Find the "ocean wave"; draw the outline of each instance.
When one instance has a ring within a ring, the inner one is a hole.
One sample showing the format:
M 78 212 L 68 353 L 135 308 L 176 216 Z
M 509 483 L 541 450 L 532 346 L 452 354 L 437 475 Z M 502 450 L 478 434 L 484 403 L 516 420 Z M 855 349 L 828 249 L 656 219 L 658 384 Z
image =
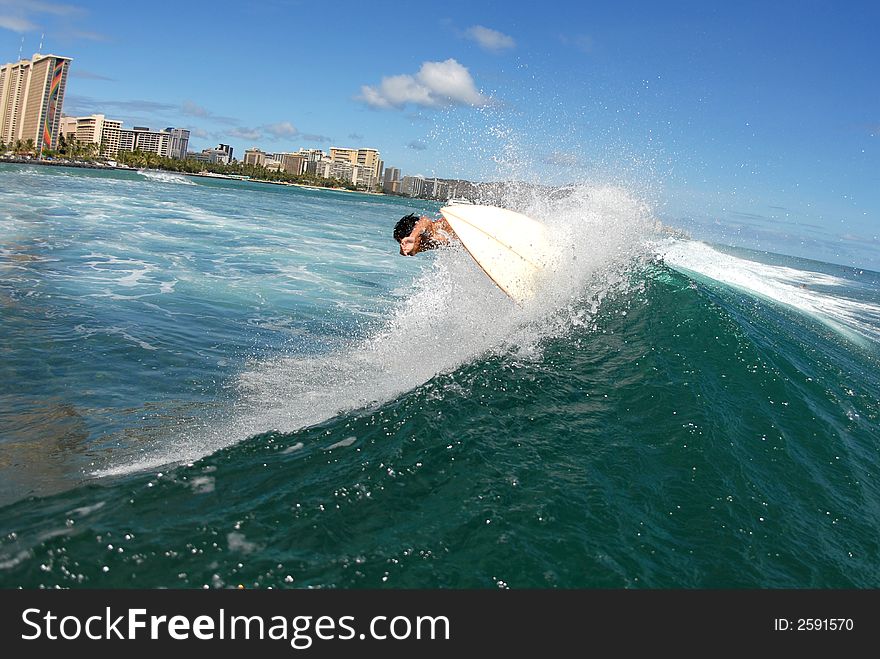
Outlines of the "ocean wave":
M 250 436 L 272 430 L 288 433 L 323 421 L 335 415 L 387 402 L 435 377 L 489 354 L 515 353 L 518 358 L 539 359 L 542 341 L 588 327 L 606 296 L 629 285 L 633 265 L 648 258 L 650 241 L 657 226 L 650 207 L 623 188 L 584 186 L 573 189 L 564 199 L 551 200 L 531 194 L 509 198 L 509 205 L 549 225 L 558 248 L 555 268 L 542 281 L 536 298 L 519 307 L 489 280 L 462 248 L 438 249 L 431 261 L 405 288 L 382 322 L 372 323 L 360 337 L 353 337 L 321 356 L 285 354 L 252 365 L 237 377 L 238 403 L 225 419 L 214 419 L 171 440 L 149 455 L 96 472 L 103 476 L 154 468 L 172 462 L 190 462 Z
M 842 289 L 854 289 L 858 284 L 845 278 L 825 273 L 763 263 L 727 254 L 701 242 L 675 240 L 660 246 L 658 251 L 668 265 L 686 274 L 707 278 L 786 306 L 816 319 L 845 336 L 855 340 L 866 339 L 880 342 L 880 305 L 867 301 L 850 298 L 841 293 Z

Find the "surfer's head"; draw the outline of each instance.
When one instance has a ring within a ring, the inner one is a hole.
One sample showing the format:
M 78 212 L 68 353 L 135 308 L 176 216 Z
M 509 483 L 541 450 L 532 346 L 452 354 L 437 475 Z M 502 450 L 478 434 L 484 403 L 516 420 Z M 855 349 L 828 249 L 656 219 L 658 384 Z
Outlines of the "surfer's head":
M 394 227 L 393 234 L 394 239 L 399 243 L 406 237 L 411 234 L 420 217 L 412 213 L 401 218 Z

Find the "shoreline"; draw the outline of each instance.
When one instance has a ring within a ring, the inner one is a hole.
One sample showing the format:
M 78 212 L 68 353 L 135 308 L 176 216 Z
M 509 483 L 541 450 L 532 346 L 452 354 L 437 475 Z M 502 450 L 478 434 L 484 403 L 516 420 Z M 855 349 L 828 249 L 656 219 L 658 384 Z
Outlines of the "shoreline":
M 0 164 L 19 164 L 79 168 L 111 170 L 137 171 L 136 169 L 122 166 L 113 166 L 100 163 L 79 161 L 65 161 L 43 160 L 35 158 L 12 158 L 0 156 Z
M 0 156 L 0 164 L 34 165 L 90 169 L 114 171 L 128 171 L 133 172 L 144 171 L 159 172 L 179 175 L 205 178 L 269 184 L 285 186 L 290 186 L 319 191 L 336 191 L 350 193 L 365 194 L 373 196 L 389 196 L 382 192 L 374 192 L 363 190 L 353 190 L 346 188 L 313 185 L 283 181 L 279 181 L 251 178 L 225 174 L 184 172 L 164 169 L 138 168 L 121 165 L 111 165 L 93 162 L 44 160 L 35 158 L 12 158 Z

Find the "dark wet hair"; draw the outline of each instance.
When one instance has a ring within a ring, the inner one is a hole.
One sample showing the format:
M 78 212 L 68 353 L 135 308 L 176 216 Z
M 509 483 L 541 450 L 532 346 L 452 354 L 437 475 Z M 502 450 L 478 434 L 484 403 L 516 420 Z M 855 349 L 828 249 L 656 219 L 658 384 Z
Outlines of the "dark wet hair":
M 401 218 L 396 224 L 393 231 L 393 238 L 399 243 L 412 232 L 415 225 L 420 217 L 412 213 Z

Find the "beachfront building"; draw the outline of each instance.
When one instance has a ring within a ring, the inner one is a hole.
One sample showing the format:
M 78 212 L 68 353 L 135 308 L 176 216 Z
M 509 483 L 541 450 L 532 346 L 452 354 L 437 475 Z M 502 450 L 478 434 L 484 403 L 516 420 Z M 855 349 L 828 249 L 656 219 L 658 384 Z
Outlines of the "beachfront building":
M 207 150 L 213 159 L 210 161 L 222 164 L 230 164 L 233 160 L 233 152 L 234 150 L 232 146 L 221 143 L 213 149 Z
M 132 129 L 121 129 L 120 135 L 118 151 L 139 151 L 149 153 L 154 153 L 163 157 L 168 157 L 171 136 L 169 132 L 163 131 L 152 131 L 146 127 L 135 127 Z
M 324 178 L 334 178 L 342 181 L 353 182 L 354 167 L 349 161 L 336 161 L 330 160 L 328 161 L 324 161 L 326 165 L 325 173 L 323 174 Z
M 164 130 L 170 134 L 169 140 L 168 157 L 175 159 L 184 160 L 187 156 L 190 134 L 190 130 L 179 128 L 169 127 Z
M 370 148 L 350 148 L 330 147 L 330 160 L 335 164 L 347 163 L 352 169 L 350 174 L 351 178 L 343 178 L 358 186 L 362 186 L 371 189 L 376 186 L 381 176 L 383 164 L 378 150 Z
M 285 153 L 281 155 L 281 169 L 286 173 L 294 175 L 300 175 L 304 173 L 307 161 L 303 155 L 299 153 Z
M 368 190 L 373 190 L 379 185 L 379 179 L 375 171 L 374 167 L 370 166 L 367 167 L 359 165 L 352 169 L 352 181 L 356 186 L 360 186 Z
M 328 167 L 327 171 L 329 172 L 329 160 L 312 160 L 306 162 L 305 173 L 321 177 L 324 177 L 324 173 L 325 166 Z
M 10 143 L 31 141 L 39 154 L 44 150 L 57 148 L 60 131 L 63 100 L 71 58 L 52 55 L 35 54 L 31 59 L 3 65 L 0 69 L 0 141 Z
M 400 169 L 395 167 L 389 167 L 385 169 L 382 181 L 382 187 L 384 192 L 389 193 L 396 194 L 400 192 Z
M 266 159 L 267 154 L 258 148 L 254 147 L 245 151 L 244 158 L 244 165 L 264 166 L 267 158 Z
M 66 140 L 76 139 L 77 126 L 78 118 L 76 117 L 62 116 L 59 129 L 59 137 L 62 137 Z
M 232 157 L 232 148 L 227 145 L 219 144 L 216 148 L 210 149 L 204 149 L 200 152 L 186 152 L 186 159 L 215 164 L 230 164 Z
M 65 141 L 69 143 L 74 140 L 84 144 L 93 144 L 97 146 L 97 153 L 114 159 L 119 151 L 122 121 L 118 120 L 108 119 L 102 113 L 81 117 L 63 117 L 60 123 L 59 135 L 64 137 Z
M 405 176 L 402 180 L 400 187 L 400 193 L 407 196 L 414 197 L 420 197 L 424 195 L 426 184 L 425 177 L 421 175 L 417 175 L 413 176 Z
M 320 149 L 308 149 L 300 148 L 296 155 L 302 156 L 306 162 L 316 162 L 328 159 L 328 155 Z

